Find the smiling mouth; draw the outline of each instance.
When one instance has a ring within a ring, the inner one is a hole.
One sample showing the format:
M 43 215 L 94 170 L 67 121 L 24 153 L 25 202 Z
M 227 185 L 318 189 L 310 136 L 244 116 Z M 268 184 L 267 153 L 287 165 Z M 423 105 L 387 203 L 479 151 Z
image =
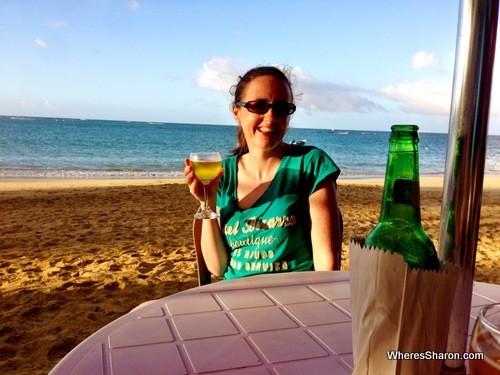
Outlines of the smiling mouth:
M 273 134 L 277 133 L 277 130 L 276 129 L 264 128 L 259 128 L 258 131 L 264 134 Z

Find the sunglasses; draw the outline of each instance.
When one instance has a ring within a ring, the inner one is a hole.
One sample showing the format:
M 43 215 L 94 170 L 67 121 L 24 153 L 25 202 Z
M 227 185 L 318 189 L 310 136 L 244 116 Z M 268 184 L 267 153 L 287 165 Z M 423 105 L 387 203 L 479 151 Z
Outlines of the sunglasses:
M 242 102 L 237 102 L 234 104 L 240 107 L 245 107 L 249 112 L 263 115 L 267 113 L 269 109 L 273 108 L 275 114 L 279 116 L 287 116 L 292 114 L 296 111 L 296 107 L 293 103 L 289 103 L 285 101 L 281 101 L 273 103 L 269 103 L 263 100 L 258 100 L 254 101 Z

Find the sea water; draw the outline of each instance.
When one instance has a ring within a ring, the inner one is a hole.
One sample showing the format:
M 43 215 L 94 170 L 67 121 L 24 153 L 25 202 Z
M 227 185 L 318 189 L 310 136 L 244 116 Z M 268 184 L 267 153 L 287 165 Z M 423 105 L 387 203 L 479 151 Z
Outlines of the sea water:
M 194 151 L 218 151 L 227 156 L 236 145 L 237 126 L 139 122 L 0 116 L 0 178 L 12 177 L 83 178 L 183 178 L 184 158 Z M 384 177 L 390 131 L 389 125 L 387 131 L 362 131 L 323 129 L 290 128 L 285 138 L 287 142 L 302 141 L 320 148 L 329 154 L 342 171 L 341 178 Z M 420 133 L 419 154 L 421 175 L 443 175 L 446 155 L 447 134 L 429 133 Z M 485 175 L 500 175 L 500 136 L 488 136 Z

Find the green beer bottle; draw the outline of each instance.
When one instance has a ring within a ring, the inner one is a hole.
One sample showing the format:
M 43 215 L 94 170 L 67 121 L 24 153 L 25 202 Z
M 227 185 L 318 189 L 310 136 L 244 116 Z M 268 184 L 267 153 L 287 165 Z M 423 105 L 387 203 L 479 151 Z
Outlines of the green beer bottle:
M 400 253 L 411 268 L 418 268 L 428 270 L 439 270 L 439 260 L 433 243 L 422 227 L 421 220 L 418 151 L 418 125 L 392 125 L 391 130 L 390 143 L 380 217 L 379 222 L 366 238 L 365 247 L 375 247 L 393 252 Z

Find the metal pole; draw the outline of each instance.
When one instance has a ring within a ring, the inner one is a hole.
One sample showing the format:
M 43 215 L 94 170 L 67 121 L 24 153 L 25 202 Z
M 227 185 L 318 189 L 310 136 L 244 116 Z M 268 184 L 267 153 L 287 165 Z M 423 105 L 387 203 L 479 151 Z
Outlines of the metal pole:
M 442 261 L 457 263 L 462 267 L 455 294 L 446 352 L 451 353 L 466 353 L 466 347 L 477 244 L 482 195 L 489 112 L 498 17 L 499 0 L 461 0 L 452 97 L 442 205 L 439 244 L 439 254 Z M 465 374 L 465 364 L 463 360 L 444 360 L 441 374 Z

